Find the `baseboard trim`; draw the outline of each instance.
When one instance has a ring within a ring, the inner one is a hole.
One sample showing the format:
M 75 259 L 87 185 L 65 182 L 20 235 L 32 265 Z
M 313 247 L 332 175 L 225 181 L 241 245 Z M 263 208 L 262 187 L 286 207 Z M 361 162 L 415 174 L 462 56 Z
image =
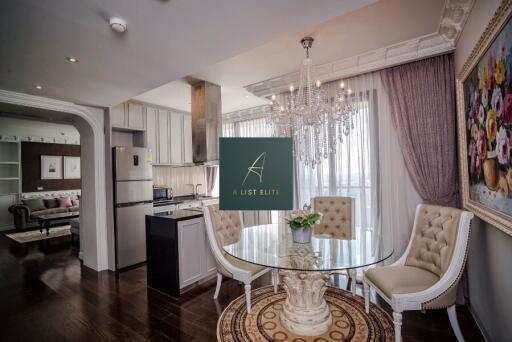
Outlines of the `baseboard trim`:
M 473 318 L 475 322 L 486 342 L 490 342 L 493 340 L 487 332 L 482 322 L 479 318 L 477 313 L 474 310 L 470 304 L 468 304 L 468 307 L 469 311 Z

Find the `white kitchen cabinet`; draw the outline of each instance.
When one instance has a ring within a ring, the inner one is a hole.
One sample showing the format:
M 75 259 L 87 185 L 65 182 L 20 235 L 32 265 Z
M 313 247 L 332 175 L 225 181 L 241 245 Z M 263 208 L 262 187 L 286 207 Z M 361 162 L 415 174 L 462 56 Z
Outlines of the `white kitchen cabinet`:
M 123 103 L 118 105 L 111 108 L 110 112 L 110 116 L 111 126 L 114 128 L 124 128 L 126 127 L 125 116 L 125 103 Z
M 192 142 L 192 116 L 188 114 L 184 114 L 183 119 L 183 143 L 184 159 L 184 163 L 192 163 L 193 161 Z
M 169 115 L 167 110 L 159 109 L 158 112 L 158 164 L 169 164 L 170 160 L 170 153 L 169 128 Z
M 129 102 L 127 106 L 127 128 L 137 130 L 143 130 L 145 129 L 144 122 L 144 117 L 143 108 L 142 104 L 137 103 L 133 103 Z
M 171 112 L 170 113 L 170 163 L 176 165 L 182 165 L 184 160 L 183 149 L 183 113 Z
M 127 102 L 118 105 L 111 108 L 110 115 L 111 125 L 113 129 L 131 131 L 143 131 L 145 128 L 144 112 L 144 108 L 142 104 L 138 103 Z
M 202 220 L 193 219 L 185 221 L 178 222 L 179 266 L 180 288 L 187 286 L 201 279 L 204 272 L 203 268 L 204 253 L 202 246 L 204 245 L 204 221 Z
M 204 219 L 204 217 L 178 222 L 179 267 L 180 283 L 180 289 L 185 287 L 210 276 L 216 272 L 216 265 L 207 240 Z
M 152 152 L 153 164 L 159 164 L 158 149 L 158 140 L 157 142 L 158 136 L 157 134 L 158 130 L 158 124 L 157 126 L 158 118 L 158 111 L 156 108 L 148 107 L 146 109 L 146 126 L 145 143 L 145 147 L 150 148 Z

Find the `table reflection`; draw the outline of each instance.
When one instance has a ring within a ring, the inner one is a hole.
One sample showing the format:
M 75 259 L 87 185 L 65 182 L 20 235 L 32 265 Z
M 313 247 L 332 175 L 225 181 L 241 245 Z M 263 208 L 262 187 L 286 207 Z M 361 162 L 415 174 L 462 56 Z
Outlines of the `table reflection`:
M 391 256 L 393 252 L 392 246 L 386 243 L 371 241 L 370 235 L 362 237 L 358 236 L 352 240 L 345 240 L 323 236 L 314 235 L 310 244 L 298 244 L 293 242 L 290 228 L 285 224 L 271 224 L 244 228 L 241 233 L 240 240 L 236 243 L 224 246 L 225 252 L 237 258 L 251 263 L 273 268 L 308 271 L 328 271 L 362 267 L 380 262 Z

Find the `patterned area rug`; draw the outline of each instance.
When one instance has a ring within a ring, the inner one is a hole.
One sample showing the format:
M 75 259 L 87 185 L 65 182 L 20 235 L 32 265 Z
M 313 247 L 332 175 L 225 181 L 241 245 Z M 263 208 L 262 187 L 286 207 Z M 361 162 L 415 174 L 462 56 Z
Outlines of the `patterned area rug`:
M 281 326 L 279 316 L 287 293 L 281 288 L 276 295 L 274 294 L 272 285 L 252 290 L 252 308 L 251 313 L 247 314 L 244 294 L 237 298 L 225 309 L 218 321 L 217 330 L 218 341 L 227 342 L 252 341 L 282 341 L 305 342 L 346 341 L 394 341 L 394 331 L 392 319 L 384 310 L 374 304 L 370 305 L 370 313 L 366 314 L 364 308 L 364 299 L 360 296 L 353 296 L 350 292 L 335 288 L 329 287 L 325 293 L 325 298 L 330 307 L 333 320 L 330 330 L 323 335 L 312 337 L 296 336 Z
M 46 231 L 45 228 L 41 234 L 39 230 L 34 230 L 23 232 L 7 234 L 4 234 L 9 238 L 20 243 L 25 243 L 55 238 L 65 236 L 71 235 L 70 229 L 70 225 L 64 225 L 62 226 L 54 227 L 50 228 L 49 235 L 46 235 Z

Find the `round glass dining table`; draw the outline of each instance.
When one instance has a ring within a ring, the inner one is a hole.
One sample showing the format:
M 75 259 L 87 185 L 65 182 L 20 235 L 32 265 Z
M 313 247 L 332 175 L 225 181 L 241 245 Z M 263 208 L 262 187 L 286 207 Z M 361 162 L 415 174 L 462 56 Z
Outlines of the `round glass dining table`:
M 254 264 L 279 270 L 283 285 L 287 295 L 280 318 L 282 325 L 290 331 L 298 335 L 309 336 L 315 336 L 320 335 L 327 331 L 332 322 L 332 317 L 324 296 L 328 281 L 330 272 L 344 270 L 348 271 L 378 263 L 390 257 L 394 251 L 391 243 L 371 241 L 370 233 L 363 237 L 356 233 L 356 238 L 351 240 L 334 238 L 326 235 L 313 235 L 310 243 L 305 244 L 293 243 L 291 230 L 287 224 L 269 224 L 249 227 L 241 230 L 239 239 L 236 243 L 224 246 L 224 250 L 233 257 Z

